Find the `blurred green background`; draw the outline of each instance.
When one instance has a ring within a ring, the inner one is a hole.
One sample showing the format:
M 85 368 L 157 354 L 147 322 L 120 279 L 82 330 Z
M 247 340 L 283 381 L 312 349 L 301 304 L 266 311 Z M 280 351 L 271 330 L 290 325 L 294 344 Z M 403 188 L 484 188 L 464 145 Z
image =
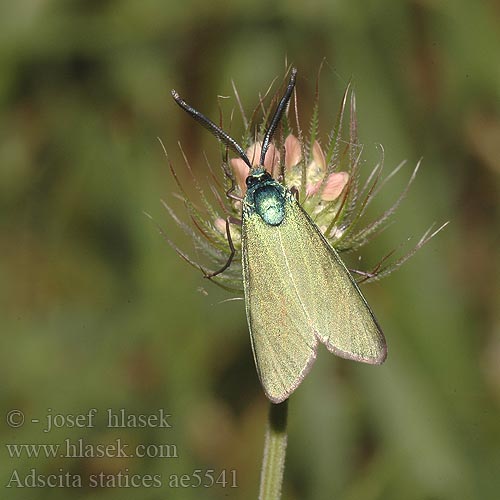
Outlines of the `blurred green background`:
M 394 200 L 421 155 L 424 159 L 420 173 L 393 226 L 362 254 L 369 263 L 410 236 L 417 237 L 434 221 L 452 223 L 395 275 L 364 289 L 388 338 L 389 358 L 383 367 L 370 367 L 335 358 L 322 349 L 315 367 L 291 400 L 289 445 L 283 498 L 290 499 L 400 500 L 495 499 L 500 491 L 500 410 L 499 219 L 500 127 L 499 5 L 492 1 L 276 1 L 112 1 L 19 0 L 0 4 L 0 253 L 1 497 L 11 499 L 80 498 L 127 499 L 256 498 L 267 406 L 254 369 L 242 302 L 220 303 L 228 296 L 209 284 L 174 254 L 142 211 L 148 212 L 181 246 L 185 242 L 162 208 L 160 198 L 171 199 L 175 188 L 157 137 L 162 138 L 181 177 L 187 176 L 177 144 L 180 139 L 194 169 L 204 178 L 204 150 L 215 166 L 221 154 L 214 139 L 173 104 L 168 90 L 173 87 L 206 115 L 217 118 L 217 95 L 230 95 L 233 78 L 248 111 L 274 78 L 283 76 L 286 58 L 299 68 L 298 91 L 305 129 L 319 66 L 326 57 L 321 84 L 321 128 L 323 140 L 333 124 L 343 90 L 351 76 L 355 81 L 360 135 L 368 170 L 380 157 L 378 142 L 384 145 L 388 170 L 406 158 L 409 164 L 382 195 L 387 206 Z M 88 443 L 175 444 L 178 458 L 13 458 L 4 444 L 57 443 L 82 438 Z M 163 488 L 6 488 L 15 469 L 22 479 L 32 468 L 39 474 L 70 472 L 83 478 L 98 472 L 161 475 Z M 192 474 L 195 469 L 236 470 L 238 488 L 168 488 L 171 474 Z M 107 408 L 134 414 L 170 413 L 172 428 L 107 429 L 104 417 Z M 97 408 L 95 427 L 43 430 L 47 414 L 82 414 Z M 22 411 L 27 421 L 19 428 L 8 427 L 5 415 L 14 408 Z M 235 99 L 223 104 L 228 117 Z

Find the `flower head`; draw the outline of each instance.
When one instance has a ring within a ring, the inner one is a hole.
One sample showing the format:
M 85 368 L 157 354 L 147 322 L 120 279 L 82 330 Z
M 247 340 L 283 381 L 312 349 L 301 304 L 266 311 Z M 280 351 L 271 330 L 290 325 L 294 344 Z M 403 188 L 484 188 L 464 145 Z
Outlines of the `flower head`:
M 333 128 L 325 141 L 325 146 L 321 147 L 318 122 L 319 106 L 317 96 L 307 139 L 305 139 L 297 117 L 296 132 L 292 132 L 289 120 L 284 117 L 281 134 L 276 134 L 266 153 L 263 166 L 272 177 L 297 195 L 299 202 L 319 228 L 324 236 L 337 251 L 357 251 L 385 228 L 406 194 L 418 170 L 416 166 L 404 190 L 395 202 L 377 218 L 365 223 L 367 208 L 389 179 L 401 169 L 402 163 L 383 179 L 383 149 L 381 159 L 362 182 L 360 173 L 362 146 L 358 143 L 355 96 L 349 85 L 345 92 Z M 254 168 L 260 166 L 262 138 L 253 139 L 253 125 L 242 114 L 246 127 L 242 143 L 246 145 L 246 153 L 239 149 L 240 157 L 228 159 L 227 149 L 221 161 L 223 178 L 216 176 L 209 163 L 208 168 L 214 180 L 210 190 L 200 185 L 193 174 L 192 180 L 198 194 L 196 203 L 188 196 L 179 181 L 174 168 L 170 166 L 192 224 L 187 224 L 164 202 L 165 207 L 175 222 L 191 237 L 197 252 L 204 255 L 207 263 L 199 264 L 167 238 L 169 242 L 184 259 L 222 287 L 232 291 L 242 291 L 241 254 L 241 219 L 242 201 L 247 190 L 246 181 L 250 171 L 249 164 Z M 354 270 L 360 281 L 373 281 L 390 274 L 442 229 L 444 225 L 432 233 L 431 226 L 414 247 L 398 258 L 391 260 L 394 250 L 381 259 L 371 270 Z M 295 98 L 294 115 L 298 117 L 297 102 Z M 235 89 L 236 100 L 242 110 L 238 94 Z M 188 170 L 193 173 L 186 158 Z

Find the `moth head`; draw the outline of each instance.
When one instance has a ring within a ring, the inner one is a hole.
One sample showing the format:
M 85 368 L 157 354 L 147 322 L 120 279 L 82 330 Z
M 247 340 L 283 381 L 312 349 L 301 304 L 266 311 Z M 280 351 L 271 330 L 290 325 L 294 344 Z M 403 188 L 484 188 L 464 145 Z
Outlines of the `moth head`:
M 273 181 L 272 177 L 269 172 L 262 167 L 260 167 L 250 174 L 246 179 L 246 185 L 248 189 L 252 188 L 258 184 L 268 181 Z

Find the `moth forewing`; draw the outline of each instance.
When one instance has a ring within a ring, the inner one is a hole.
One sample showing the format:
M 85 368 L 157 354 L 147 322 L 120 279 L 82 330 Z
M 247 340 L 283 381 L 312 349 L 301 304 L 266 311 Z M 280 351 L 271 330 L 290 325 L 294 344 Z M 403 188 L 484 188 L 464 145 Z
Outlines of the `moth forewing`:
M 304 285 L 301 295 L 303 302 L 311 311 L 315 332 L 319 339 L 329 350 L 342 357 L 372 364 L 381 364 L 387 357 L 387 348 L 385 338 L 371 310 L 353 278 L 338 254 L 327 241 L 317 226 L 296 201 L 292 206 L 292 210 L 296 215 L 297 224 L 303 239 L 309 243 L 303 245 L 308 246 L 310 275 L 314 279 L 303 279 Z
M 279 226 L 271 226 L 265 223 L 258 214 L 244 215 L 242 231 L 242 264 L 246 311 L 255 362 L 260 380 L 269 399 L 276 403 L 285 400 L 301 382 L 315 357 L 317 340 L 312 329 L 308 326 L 308 318 L 298 295 L 291 290 L 288 275 L 286 257 L 281 248 L 282 234 L 290 230 L 285 206 L 285 218 Z
M 267 395 L 273 402 L 281 402 L 291 394 L 306 375 L 315 358 L 318 342 L 324 343 L 329 350 L 342 357 L 374 364 L 383 362 L 386 355 L 385 339 L 371 311 L 353 279 L 338 255 L 289 191 L 285 189 L 283 221 L 277 225 L 267 224 L 257 212 L 250 210 L 244 211 L 242 233 L 243 275 L 246 309 L 254 356 L 259 377 Z

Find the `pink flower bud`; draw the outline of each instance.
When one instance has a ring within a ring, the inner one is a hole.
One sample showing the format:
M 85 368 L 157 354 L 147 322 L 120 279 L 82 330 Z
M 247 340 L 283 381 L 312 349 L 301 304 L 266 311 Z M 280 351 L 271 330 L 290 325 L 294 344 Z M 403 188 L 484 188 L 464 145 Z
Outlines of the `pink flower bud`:
M 248 176 L 249 172 L 249 168 L 243 160 L 239 158 L 230 159 L 230 163 L 234 173 L 235 179 L 240 189 L 242 195 L 246 194 L 246 185 L 245 181 Z
M 286 137 L 284 148 L 285 146 L 285 166 L 287 170 L 299 164 L 301 160 L 302 156 L 301 146 L 299 140 L 293 135 L 291 134 Z
M 214 225 L 215 227 L 220 233 L 225 235 L 226 233 L 226 222 L 225 220 L 221 218 L 217 218 L 216 220 L 215 218 Z
M 332 201 L 338 198 L 342 192 L 346 185 L 349 179 L 349 174 L 346 172 L 331 173 L 324 184 L 321 194 L 321 199 L 325 201 Z

